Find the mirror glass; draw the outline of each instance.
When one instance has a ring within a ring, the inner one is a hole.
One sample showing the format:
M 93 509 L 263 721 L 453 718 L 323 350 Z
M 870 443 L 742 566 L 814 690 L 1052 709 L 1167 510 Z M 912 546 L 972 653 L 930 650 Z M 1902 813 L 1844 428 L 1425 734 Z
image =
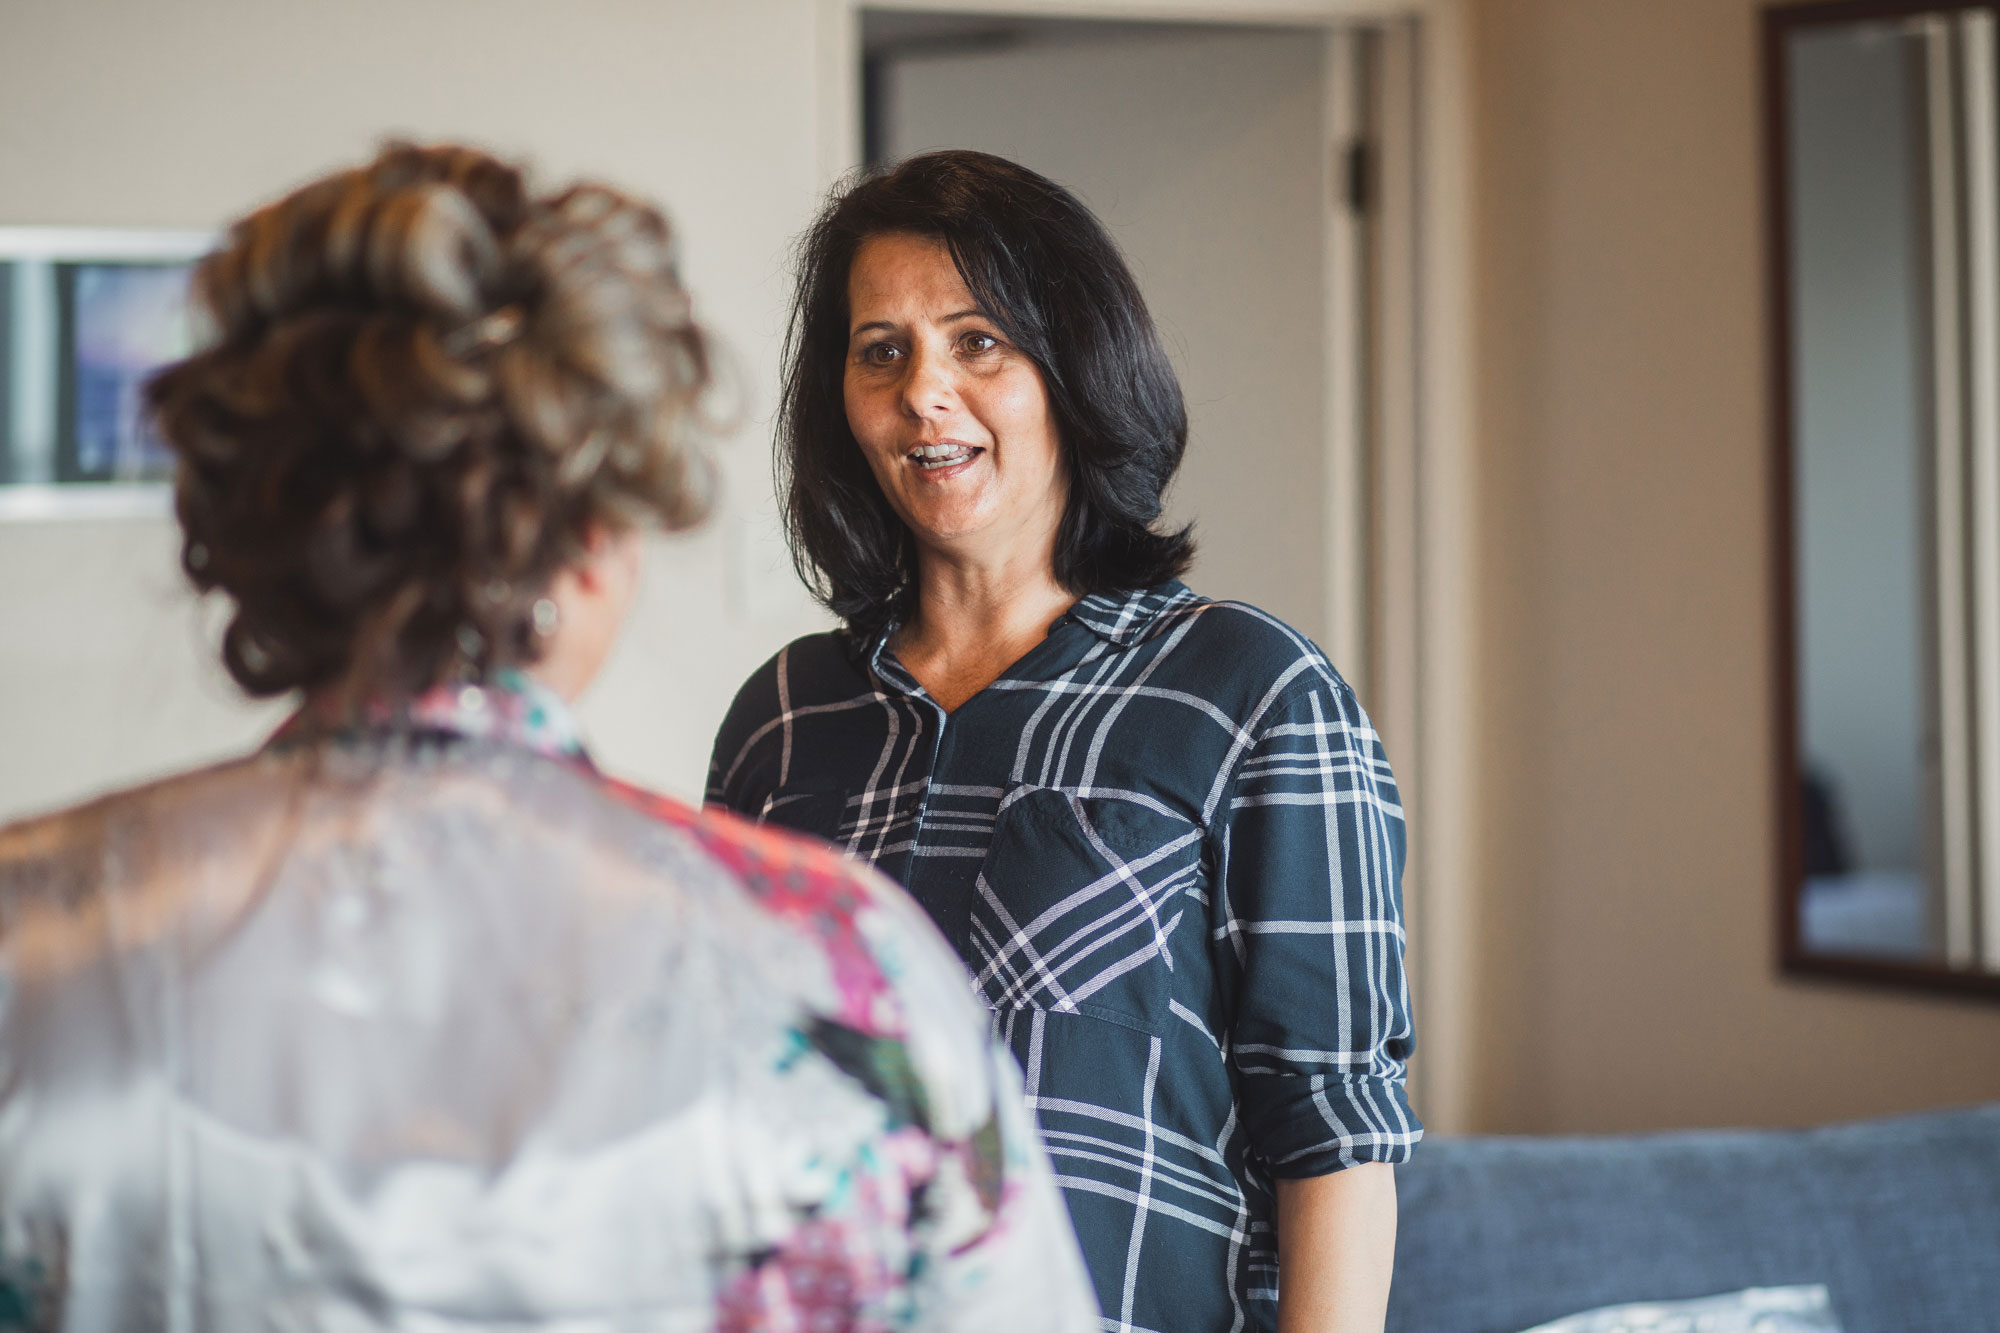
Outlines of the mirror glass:
M 1988 6 L 1840 22 L 1822 6 L 1798 22 L 1772 11 L 1778 266 L 1782 281 L 1781 529 L 1787 602 L 1781 803 L 1788 817 L 1783 895 L 1787 965 L 1903 979 L 1972 980 L 2000 978 L 2000 280 L 2000 159 L 1996 159 L 1995 22 Z

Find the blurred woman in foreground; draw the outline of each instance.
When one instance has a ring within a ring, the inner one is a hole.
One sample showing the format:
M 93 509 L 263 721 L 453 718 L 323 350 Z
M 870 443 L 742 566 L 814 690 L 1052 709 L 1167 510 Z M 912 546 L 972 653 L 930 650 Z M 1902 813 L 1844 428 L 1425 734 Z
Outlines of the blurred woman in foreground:
M 618 785 L 590 766 L 565 705 L 596 675 L 632 600 L 643 526 L 685 527 L 700 516 L 702 466 L 686 445 L 710 365 L 659 213 L 597 184 L 535 197 L 512 167 L 468 149 L 398 147 L 250 215 L 198 272 L 214 341 L 154 381 L 150 404 L 180 460 L 177 495 L 188 577 L 234 602 L 223 656 L 248 694 L 302 696 L 297 714 L 260 753 L 0 831 L 0 1325 L 39 1328 L 1094 1329 L 1097 1316 L 1017 1085 L 944 943 L 897 889 L 826 852 Z

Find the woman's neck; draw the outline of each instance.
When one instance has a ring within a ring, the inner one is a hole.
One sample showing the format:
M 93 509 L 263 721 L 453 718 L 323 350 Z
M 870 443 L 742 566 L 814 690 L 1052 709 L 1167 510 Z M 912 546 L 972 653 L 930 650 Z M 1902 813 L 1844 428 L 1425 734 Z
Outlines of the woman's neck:
M 1051 560 L 982 564 L 954 561 L 925 552 L 919 555 L 917 601 L 913 615 L 897 634 L 894 646 L 900 660 L 942 708 L 952 711 L 990 684 L 1045 638 L 1050 627 L 1077 600 L 1055 579 Z

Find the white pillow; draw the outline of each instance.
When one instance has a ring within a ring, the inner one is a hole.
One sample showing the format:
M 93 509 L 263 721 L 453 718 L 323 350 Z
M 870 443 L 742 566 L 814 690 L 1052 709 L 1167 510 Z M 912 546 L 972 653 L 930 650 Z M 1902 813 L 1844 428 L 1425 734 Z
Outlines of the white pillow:
M 1522 1333 L 1841 1333 L 1824 1284 L 1775 1288 L 1755 1288 L 1724 1295 L 1680 1301 L 1622 1305 L 1576 1314 L 1526 1330 Z

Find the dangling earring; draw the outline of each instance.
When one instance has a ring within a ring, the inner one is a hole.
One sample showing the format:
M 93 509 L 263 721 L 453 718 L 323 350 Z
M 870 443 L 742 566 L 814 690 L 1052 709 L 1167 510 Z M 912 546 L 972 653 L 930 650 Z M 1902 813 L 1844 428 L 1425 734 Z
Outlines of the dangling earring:
M 546 639 L 554 635 L 560 624 L 560 608 L 551 598 L 541 597 L 533 603 L 530 614 L 533 631 L 538 637 Z

